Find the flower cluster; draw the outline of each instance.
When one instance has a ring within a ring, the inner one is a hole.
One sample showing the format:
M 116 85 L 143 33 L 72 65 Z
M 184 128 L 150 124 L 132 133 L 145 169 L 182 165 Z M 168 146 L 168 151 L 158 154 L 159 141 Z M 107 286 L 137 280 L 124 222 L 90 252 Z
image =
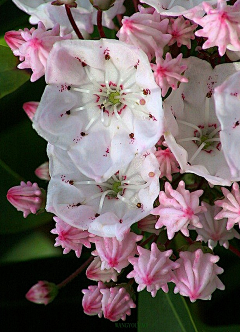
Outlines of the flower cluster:
M 224 290 L 224 286 L 218 277 L 224 270 L 216 264 L 220 258 L 212 252 L 219 245 L 230 248 L 229 241 L 240 236 L 234 225 L 240 226 L 240 159 L 236 149 L 240 139 L 239 88 L 240 63 L 231 61 L 224 53 L 231 50 L 233 58 L 239 59 L 240 41 L 239 0 L 232 5 L 224 0 L 160 1 L 140 0 L 145 6 L 135 4 L 135 12 L 128 16 L 123 16 L 128 0 L 84 1 L 36 1 L 12 0 L 18 7 L 30 15 L 30 23 L 38 26 L 5 33 L 5 40 L 20 62 L 18 69 L 30 68 L 32 83 L 44 75 L 46 86 L 40 101 L 26 101 L 23 106 L 37 133 L 47 141 L 47 160 L 35 170 L 36 176 L 48 182 L 46 193 L 36 183 L 26 182 L 8 190 L 7 199 L 25 215 L 40 213 L 43 208 L 54 214 L 55 228 L 50 232 L 56 235 L 55 246 L 62 246 L 64 255 L 73 250 L 79 259 L 83 250 L 92 250 L 86 265 L 86 277 L 99 283 L 83 290 L 82 306 L 85 314 L 103 316 L 111 321 L 125 320 L 134 307 L 134 283 L 137 293 L 145 289 L 154 297 L 161 291 L 169 292 L 168 283 L 175 283 L 174 292 L 187 297 L 193 302 L 198 299 L 209 300 L 216 289 Z M 40 282 L 26 294 L 30 301 L 47 304 L 52 298 L 44 282 Z M 108 31 L 105 27 L 112 30 L 116 38 L 106 38 Z M 178 248 L 177 235 L 187 244 Z M 221 189 L 213 190 L 220 185 Z

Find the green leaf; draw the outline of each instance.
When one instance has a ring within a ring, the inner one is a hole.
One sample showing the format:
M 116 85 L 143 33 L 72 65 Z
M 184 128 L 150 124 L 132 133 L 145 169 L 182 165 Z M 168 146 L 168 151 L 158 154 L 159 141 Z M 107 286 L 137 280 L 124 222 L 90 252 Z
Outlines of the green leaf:
M 139 293 L 138 304 L 138 332 L 213 332 L 240 332 L 240 325 L 216 326 L 209 326 L 200 321 L 200 320 L 197 316 L 192 314 L 184 297 L 178 294 L 173 294 L 173 285 L 170 285 L 169 289 L 169 293 L 165 293 L 161 290 L 159 290 L 155 298 L 152 298 L 151 294 L 145 290 Z M 190 307 L 195 304 L 190 303 Z
M 138 332 L 145 332 L 153 331 L 162 332 L 203 332 L 198 329 L 193 319 L 186 303 L 184 299 L 178 294 L 173 294 L 173 287 L 171 284 L 169 293 L 165 293 L 161 290 L 159 290 L 155 298 L 152 298 L 151 294 L 145 290 L 139 294 L 139 298 L 138 315 L 139 318 L 138 323 Z
M 0 45 L 0 98 L 1 98 L 17 89 L 22 85 L 29 80 L 30 74 L 28 73 L 24 70 L 20 70 L 16 67 L 18 62 L 17 63 L 17 58 L 13 55 L 12 51 L 7 47 Z
M 18 242 L 6 251 L 2 256 L 0 260 L 1 263 L 10 263 L 30 260 L 44 258 L 53 257 L 57 257 L 62 256 L 62 250 L 59 248 L 55 248 L 52 240 L 42 232 L 34 232 L 21 237 Z

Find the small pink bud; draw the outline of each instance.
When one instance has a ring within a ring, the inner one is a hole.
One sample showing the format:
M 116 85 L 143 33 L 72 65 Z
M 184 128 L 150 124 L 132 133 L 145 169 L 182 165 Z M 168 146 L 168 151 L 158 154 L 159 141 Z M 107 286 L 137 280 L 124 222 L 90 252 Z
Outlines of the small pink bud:
M 43 180 L 47 180 L 48 181 L 50 180 L 49 169 L 49 162 L 46 162 L 42 164 L 35 170 L 35 175 L 39 178 Z
M 34 303 L 39 304 L 44 304 L 46 305 L 53 301 L 56 296 L 57 296 L 58 292 L 58 286 L 53 283 L 52 283 L 45 281 L 39 281 L 39 282 L 30 288 L 26 295 L 26 299 Z
M 31 213 L 36 214 L 39 209 L 41 208 L 45 201 L 44 196 L 44 191 L 39 188 L 36 182 L 32 184 L 29 180 L 26 184 L 23 180 L 20 184 L 20 186 L 16 186 L 9 189 L 7 194 L 7 198 L 10 203 L 19 211 L 23 212 L 24 219 L 25 218 Z
M 22 105 L 24 106 L 22 106 L 25 112 L 28 116 L 30 120 L 32 120 L 35 113 L 39 104 L 39 102 L 29 101 L 31 102 L 27 102 Z

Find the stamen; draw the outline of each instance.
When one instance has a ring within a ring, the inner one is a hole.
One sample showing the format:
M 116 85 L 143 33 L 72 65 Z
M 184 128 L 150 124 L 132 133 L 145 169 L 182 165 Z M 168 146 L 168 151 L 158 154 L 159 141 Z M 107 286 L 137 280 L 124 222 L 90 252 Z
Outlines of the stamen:
M 108 190 L 106 191 L 103 193 L 102 192 L 102 196 L 100 200 L 99 205 L 98 213 L 101 214 L 102 209 L 105 197 L 107 197 L 105 196 L 111 192 L 116 193 L 112 190 Z
M 205 106 L 204 119 L 204 123 L 203 134 L 205 135 L 207 132 L 209 121 L 209 98 L 206 97 L 205 102 Z
M 95 86 L 98 88 L 102 88 L 100 84 L 92 77 L 89 71 L 88 67 L 84 67 L 86 73 L 89 79 L 93 84 Z
M 188 126 L 195 129 L 199 132 L 200 136 L 202 136 L 202 131 L 200 127 L 199 129 L 199 127 L 195 125 L 181 120 L 177 120 L 178 123 Z
M 203 142 L 196 151 L 193 155 L 189 161 L 190 165 L 193 161 L 201 151 L 204 147 L 206 144 L 207 143 Z
M 148 185 L 149 187 L 149 183 L 147 182 L 143 183 L 145 184 L 139 184 L 133 185 L 135 184 L 130 185 L 132 184 L 126 184 L 125 186 L 125 182 L 122 186 L 119 186 L 119 188 L 128 189 L 142 189 L 147 187 Z
M 221 126 L 219 126 L 211 132 L 208 136 L 210 138 L 211 138 L 220 131 L 221 131 Z
M 178 142 L 182 142 L 193 141 L 200 141 L 202 140 L 198 137 L 191 137 L 187 138 L 179 139 Z
M 73 91 L 85 93 L 89 93 L 93 91 L 92 90 L 79 88 L 73 88 Z

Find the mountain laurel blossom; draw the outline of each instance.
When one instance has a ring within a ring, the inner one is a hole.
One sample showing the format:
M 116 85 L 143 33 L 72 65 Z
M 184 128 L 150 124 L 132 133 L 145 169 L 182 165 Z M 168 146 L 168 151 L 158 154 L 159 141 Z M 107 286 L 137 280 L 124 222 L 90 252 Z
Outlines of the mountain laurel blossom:
M 216 220 L 219 220 L 223 218 L 227 218 L 227 227 L 226 225 L 227 230 L 231 230 L 234 226 L 236 224 L 238 224 L 240 229 L 240 195 L 239 184 L 235 182 L 232 187 L 231 193 L 227 188 L 222 187 L 222 192 L 224 196 L 224 199 L 215 201 L 215 205 L 221 207 L 222 209 L 215 217 Z
M 172 250 L 161 252 L 157 247 L 156 243 L 152 243 L 150 251 L 139 246 L 137 248 L 139 256 L 138 258 L 129 258 L 129 262 L 133 265 L 134 269 L 127 276 L 127 278 L 134 278 L 138 285 L 137 292 L 142 291 L 147 286 L 147 291 L 151 293 L 152 297 L 155 297 L 157 292 L 161 288 L 164 292 L 168 292 L 168 287 L 167 283 L 172 281 L 173 275 L 172 271 L 180 266 L 178 264 L 172 261 L 168 258 L 172 255 Z
M 8 44 L 12 49 L 15 56 L 19 56 L 20 61 L 22 61 L 18 66 L 19 69 L 24 69 L 28 68 L 32 69 L 31 82 L 34 82 L 44 75 L 45 73 L 47 61 L 48 56 L 55 42 L 58 41 L 71 38 L 71 35 L 60 36 L 60 27 L 58 23 L 51 30 L 47 30 L 43 23 L 39 21 L 37 30 L 35 28 L 20 30 L 19 33 L 19 39 L 23 39 L 22 40 L 17 48 L 17 44 L 12 41 L 13 35 L 12 31 L 5 33 L 5 39 Z
M 159 196 L 159 201 L 160 205 L 155 208 L 151 211 L 151 214 L 160 216 L 155 226 L 158 229 L 165 226 L 167 230 L 168 239 L 171 240 L 174 236 L 176 232 L 181 231 L 185 236 L 189 236 L 188 226 L 193 225 L 198 228 L 202 228 L 203 227 L 199 219 L 198 214 L 203 212 L 207 209 L 203 206 L 200 206 L 199 198 L 203 194 L 203 190 L 199 190 L 192 192 L 185 189 L 185 183 L 181 180 L 176 190 L 172 189 L 171 183 L 165 182 L 165 191 L 160 191 Z
M 131 225 L 148 215 L 152 209 L 155 200 L 159 192 L 159 168 L 157 160 L 153 153 L 147 152 L 146 154 L 135 157 L 131 163 L 126 167 L 120 170 L 104 182 L 99 182 L 87 177 L 80 172 L 69 157 L 66 151 L 51 145 L 48 145 L 48 154 L 50 162 L 50 171 L 51 179 L 48 186 L 47 203 L 46 209 L 54 214 L 70 225 L 89 232 L 99 236 L 108 237 L 117 237 L 118 240 L 123 240 L 125 232 L 128 232 Z
M 175 277 L 174 282 L 176 285 L 173 293 L 179 293 L 183 296 L 189 297 L 190 301 L 194 302 L 198 299 L 206 300 L 210 300 L 213 293 L 217 288 L 224 291 L 225 287 L 217 275 L 223 273 L 223 269 L 215 264 L 219 261 L 219 257 L 208 253 L 203 253 L 201 249 L 199 249 L 194 252 L 180 252 L 180 258 L 176 262 L 180 267 L 174 271 Z
M 202 6 L 207 15 L 201 18 L 196 18 L 193 20 L 204 28 L 195 32 L 195 35 L 199 37 L 204 37 L 208 39 L 202 46 L 203 50 L 214 46 L 218 46 L 219 55 L 221 56 L 225 55 L 226 49 L 229 49 L 235 51 L 240 51 L 240 42 L 239 38 L 240 32 L 240 0 L 236 1 L 233 6 L 229 6 L 225 0 L 218 0 L 217 8 L 213 8 L 211 4 L 203 2 Z
M 116 40 L 109 40 L 103 39 L 98 41 L 84 40 L 73 40 L 56 43 L 48 59 L 48 65 L 46 75 L 47 86 L 33 120 L 33 124 L 38 133 L 51 143 L 67 151 L 73 162 L 81 172 L 99 182 L 108 179 L 121 168 L 127 166 L 135 156 L 140 154 L 153 147 L 163 132 L 163 112 L 161 102 L 161 92 L 154 79 L 149 62 L 144 52 L 135 47 Z
M 57 217 L 52 218 L 55 220 L 56 224 L 56 228 L 51 230 L 52 235 L 53 234 L 57 234 L 58 235 L 55 240 L 55 246 L 60 246 L 65 249 L 63 251 L 64 254 L 68 254 L 71 250 L 75 251 L 75 253 L 78 258 L 81 256 L 82 248 L 83 245 L 88 248 L 92 247 L 91 246 L 91 237 L 95 236 L 86 231 L 83 231 L 77 228 L 71 226 L 66 223 L 59 218 Z
M 143 237 L 141 235 L 137 235 L 132 232 L 128 232 L 120 242 L 114 237 L 110 238 L 96 237 L 90 240 L 95 243 L 96 249 L 92 253 L 92 255 L 100 257 L 101 261 L 102 261 L 101 268 L 104 269 L 114 268 L 119 274 L 122 269 L 129 265 L 128 259 L 135 256 L 137 246 L 136 242 L 140 241 Z
M 108 319 L 113 322 L 117 321 L 121 319 L 126 321 L 126 315 L 130 316 L 131 312 L 131 309 L 136 307 L 135 303 L 134 303 L 129 294 L 126 290 L 125 288 L 116 287 L 113 287 L 109 288 L 105 288 L 99 289 L 103 296 L 102 299 L 102 309 L 104 317 L 104 318 Z

